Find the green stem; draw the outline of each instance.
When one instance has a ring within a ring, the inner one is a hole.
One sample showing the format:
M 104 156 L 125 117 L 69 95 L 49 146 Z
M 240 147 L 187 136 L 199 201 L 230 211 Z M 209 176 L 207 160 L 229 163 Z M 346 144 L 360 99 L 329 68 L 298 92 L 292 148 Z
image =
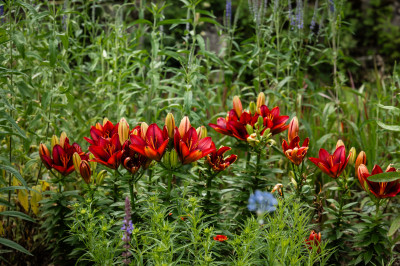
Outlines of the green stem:
M 136 183 L 135 176 L 132 176 L 132 179 L 129 180 L 129 188 L 131 204 L 131 219 L 134 224 L 135 222 L 135 199 L 134 188 L 136 185 Z
M 260 160 L 261 162 L 261 152 L 258 152 L 257 154 L 256 169 L 255 176 L 254 189 L 255 191 L 258 187 L 259 183 L 259 173 L 261 169 Z
M 377 222 L 379 219 L 379 210 L 381 201 L 382 200 L 378 199 L 375 204 L 376 206 L 376 213 L 375 218 Z
M 212 173 L 210 171 L 209 174 L 207 178 L 207 194 L 206 198 L 207 202 L 210 202 L 211 194 L 211 190 L 212 180 L 214 176 L 215 175 L 210 174 Z
M 247 169 L 245 170 L 248 170 L 249 164 L 251 158 L 251 154 L 250 151 L 247 151 L 246 164 L 245 168 Z
M 171 195 L 172 181 L 173 176 L 172 171 L 169 171 L 168 181 L 168 185 L 167 192 L 168 200 L 169 200 Z
M 116 168 L 114 176 L 113 192 L 113 201 L 114 203 L 117 202 L 118 187 L 117 184 L 118 179 L 118 175 L 120 175 L 120 174 Z

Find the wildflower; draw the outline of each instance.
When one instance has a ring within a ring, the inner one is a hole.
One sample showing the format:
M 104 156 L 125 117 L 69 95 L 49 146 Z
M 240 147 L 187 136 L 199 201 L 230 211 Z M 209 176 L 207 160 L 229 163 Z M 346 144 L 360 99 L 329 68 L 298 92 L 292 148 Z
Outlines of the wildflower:
M 339 177 L 347 165 L 348 162 L 351 155 L 351 153 L 349 154 L 347 158 L 346 159 L 346 155 L 345 146 L 341 146 L 337 148 L 336 148 L 335 152 L 331 155 L 324 149 L 320 149 L 319 154 L 319 158 L 309 158 L 309 160 L 317 166 L 325 173 L 331 177 L 335 179 Z
M 92 145 L 98 145 L 99 142 L 101 137 L 107 140 L 111 140 L 111 139 L 114 135 L 119 133 L 118 132 L 119 124 L 113 125 L 109 120 L 105 118 L 102 125 L 99 123 L 96 124 L 96 126 L 92 126 L 90 130 L 91 139 L 86 137 L 83 138 Z
M 275 204 L 277 206 L 278 202 L 271 193 L 267 192 L 263 192 L 259 190 L 256 190 L 254 194 L 250 195 L 248 206 L 249 211 L 256 211 L 258 215 L 261 215 L 268 212 L 272 212 L 276 210 Z
M 41 159 L 46 168 L 51 169 L 53 168 L 64 176 L 66 176 L 73 172 L 75 168 L 73 162 L 73 154 L 76 153 L 79 155 L 82 160 L 87 160 L 89 159 L 88 155 L 83 152 L 81 148 L 77 143 L 69 144 L 69 140 L 65 135 L 63 142 L 63 147 L 59 144 L 55 144 L 52 151 L 52 157 L 45 144 L 40 144 L 39 153 Z
M 334 0 L 329 0 L 329 8 L 331 13 L 334 13 L 335 11 L 335 5 Z
M 225 13 L 226 19 L 225 24 L 227 28 L 230 28 L 232 19 L 232 5 L 231 0 L 227 0 L 226 3 L 226 15 Z
M 303 16 L 303 5 L 302 0 L 297 0 L 297 5 L 296 16 L 296 20 L 298 29 L 303 29 L 304 25 Z
M 279 107 L 274 107 L 270 111 L 266 105 L 264 105 L 260 107 L 260 114 L 263 118 L 264 125 L 267 129 L 268 127 L 273 135 L 280 133 L 286 130 L 289 126 L 285 124 L 289 118 L 289 116 L 280 116 L 280 111 Z M 263 133 L 262 131 L 261 134 Z
M 223 242 L 227 240 L 228 240 L 227 236 L 223 235 L 217 235 L 213 237 L 214 240 L 219 242 Z
M 307 238 L 305 242 L 309 250 L 313 249 L 313 245 L 314 246 L 318 247 L 321 241 L 321 233 L 318 233 L 318 234 L 313 230 L 312 229 L 309 238 Z M 318 248 L 318 252 L 320 249 L 321 248 Z
M 318 0 L 315 3 L 313 15 L 311 22 L 310 29 L 312 32 L 315 28 L 316 24 L 316 15 L 318 8 Z
M 230 150 L 231 150 L 231 148 L 222 146 L 222 147 L 218 149 L 207 155 L 206 159 L 208 159 L 206 161 L 215 172 L 218 172 L 224 170 L 229 166 L 235 162 L 238 156 L 233 154 L 228 157 L 223 158 L 224 153 Z
M 125 202 L 125 216 L 124 223 L 121 229 L 123 232 L 122 240 L 125 242 L 124 247 L 125 251 L 121 254 L 124 258 L 124 264 L 129 265 L 130 263 L 129 257 L 132 255 L 129 250 L 130 246 L 129 244 L 131 239 L 130 236 L 132 233 L 134 229 L 131 219 L 131 209 L 130 204 L 129 197 L 126 197 Z
M 367 168 L 363 163 L 358 168 L 358 178 L 362 187 L 366 190 L 368 189 L 377 199 L 396 197 L 395 196 L 400 193 L 400 180 L 390 181 L 392 182 L 373 182 L 368 180 L 369 176 L 378 174 L 383 173 L 382 168 L 377 165 L 375 165 L 370 175 Z M 397 170 L 390 165 L 386 168 L 386 172 L 394 172 Z
M 99 138 L 96 142 L 96 145 L 89 146 L 89 151 L 93 154 L 95 158 L 91 159 L 90 161 L 96 162 L 104 165 L 112 169 L 118 169 L 121 162 L 122 149 L 118 133 L 116 133 L 110 138 L 105 138 L 101 136 Z M 118 129 L 118 127 L 115 128 Z

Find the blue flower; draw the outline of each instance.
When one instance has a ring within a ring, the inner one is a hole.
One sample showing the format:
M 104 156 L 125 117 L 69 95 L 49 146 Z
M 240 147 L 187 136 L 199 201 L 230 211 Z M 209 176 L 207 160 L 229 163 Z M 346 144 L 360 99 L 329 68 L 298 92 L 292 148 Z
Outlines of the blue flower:
M 263 214 L 268 212 L 272 212 L 276 210 L 275 204 L 277 206 L 278 202 L 271 193 L 267 192 L 263 192 L 259 190 L 256 190 L 254 194 L 250 195 L 248 206 L 249 211 L 256 211 L 258 215 L 259 214 Z

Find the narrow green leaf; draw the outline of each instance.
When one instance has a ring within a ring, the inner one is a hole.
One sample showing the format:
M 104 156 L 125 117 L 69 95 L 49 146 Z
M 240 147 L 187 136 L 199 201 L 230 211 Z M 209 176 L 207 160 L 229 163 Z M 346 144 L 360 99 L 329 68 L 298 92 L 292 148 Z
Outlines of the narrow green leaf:
M 0 111 L 0 116 L 4 117 L 19 133 L 19 135 L 25 139 L 26 139 L 26 137 L 24 131 L 19 127 L 15 121 L 9 114 L 4 111 Z
M 5 165 L 1 164 L 0 165 L 0 169 L 3 169 L 7 171 L 8 172 L 12 173 L 27 189 L 28 187 L 26 181 L 24 179 L 17 170 L 10 166 Z
M 378 125 L 379 126 L 384 129 L 391 131 L 400 132 L 400 126 L 394 125 L 388 125 L 383 123 L 379 121 L 376 121 L 376 122 Z
M 400 227 L 400 215 L 395 218 L 395 219 L 392 223 L 388 232 L 388 235 L 389 237 L 393 235 Z
M 15 217 L 18 218 L 32 222 L 36 222 L 36 221 L 26 214 L 21 212 L 15 211 L 2 211 L 4 212 L 0 212 L 0 215 L 7 216 Z
M 20 245 L 16 243 L 15 242 L 4 238 L 0 238 L 0 244 L 4 245 L 5 246 L 9 247 L 18 251 L 25 253 L 25 254 L 33 256 L 30 252 Z
M 400 179 L 400 172 L 384 172 L 386 173 L 375 174 L 377 175 L 372 175 L 368 177 L 368 180 L 374 182 L 389 182 L 394 181 Z

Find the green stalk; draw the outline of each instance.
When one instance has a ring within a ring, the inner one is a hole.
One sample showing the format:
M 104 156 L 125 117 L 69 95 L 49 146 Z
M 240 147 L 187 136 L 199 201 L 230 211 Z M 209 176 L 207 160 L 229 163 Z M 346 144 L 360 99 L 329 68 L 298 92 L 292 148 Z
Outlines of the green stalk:
M 259 173 L 261 169 L 260 160 L 261 162 L 261 152 L 258 152 L 257 155 L 256 167 L 255 178 L 254 185 L 254 189 L 255 191 L 258 187 L 259 183 Z
M 114 176 L 115 178 L 114 177 L 113 193 L 113 201 L 114 203 L 117 202 L 118 187 L 117 185 L 118 177 L 119 173 L 117 169 L 116 168 Z
M 135 175 L 134 176 L 133 174 L 132 179 L 129 180 L 129 188 L 131 204 L 131 219 L 134 224 L 135 222 L 135 200 L 134 187 L 136 186 L 136 182 Z
M 167 195 L 169 201 L 171 195 L 172 181 L 173 176 L 172 171 L 169 171 L 168 182 Z
M 248 170 L 249 164 L 251 158 L 251 154 L 250 151 L 247 151 L 246 163 L 245 167 L 247 171 Z

